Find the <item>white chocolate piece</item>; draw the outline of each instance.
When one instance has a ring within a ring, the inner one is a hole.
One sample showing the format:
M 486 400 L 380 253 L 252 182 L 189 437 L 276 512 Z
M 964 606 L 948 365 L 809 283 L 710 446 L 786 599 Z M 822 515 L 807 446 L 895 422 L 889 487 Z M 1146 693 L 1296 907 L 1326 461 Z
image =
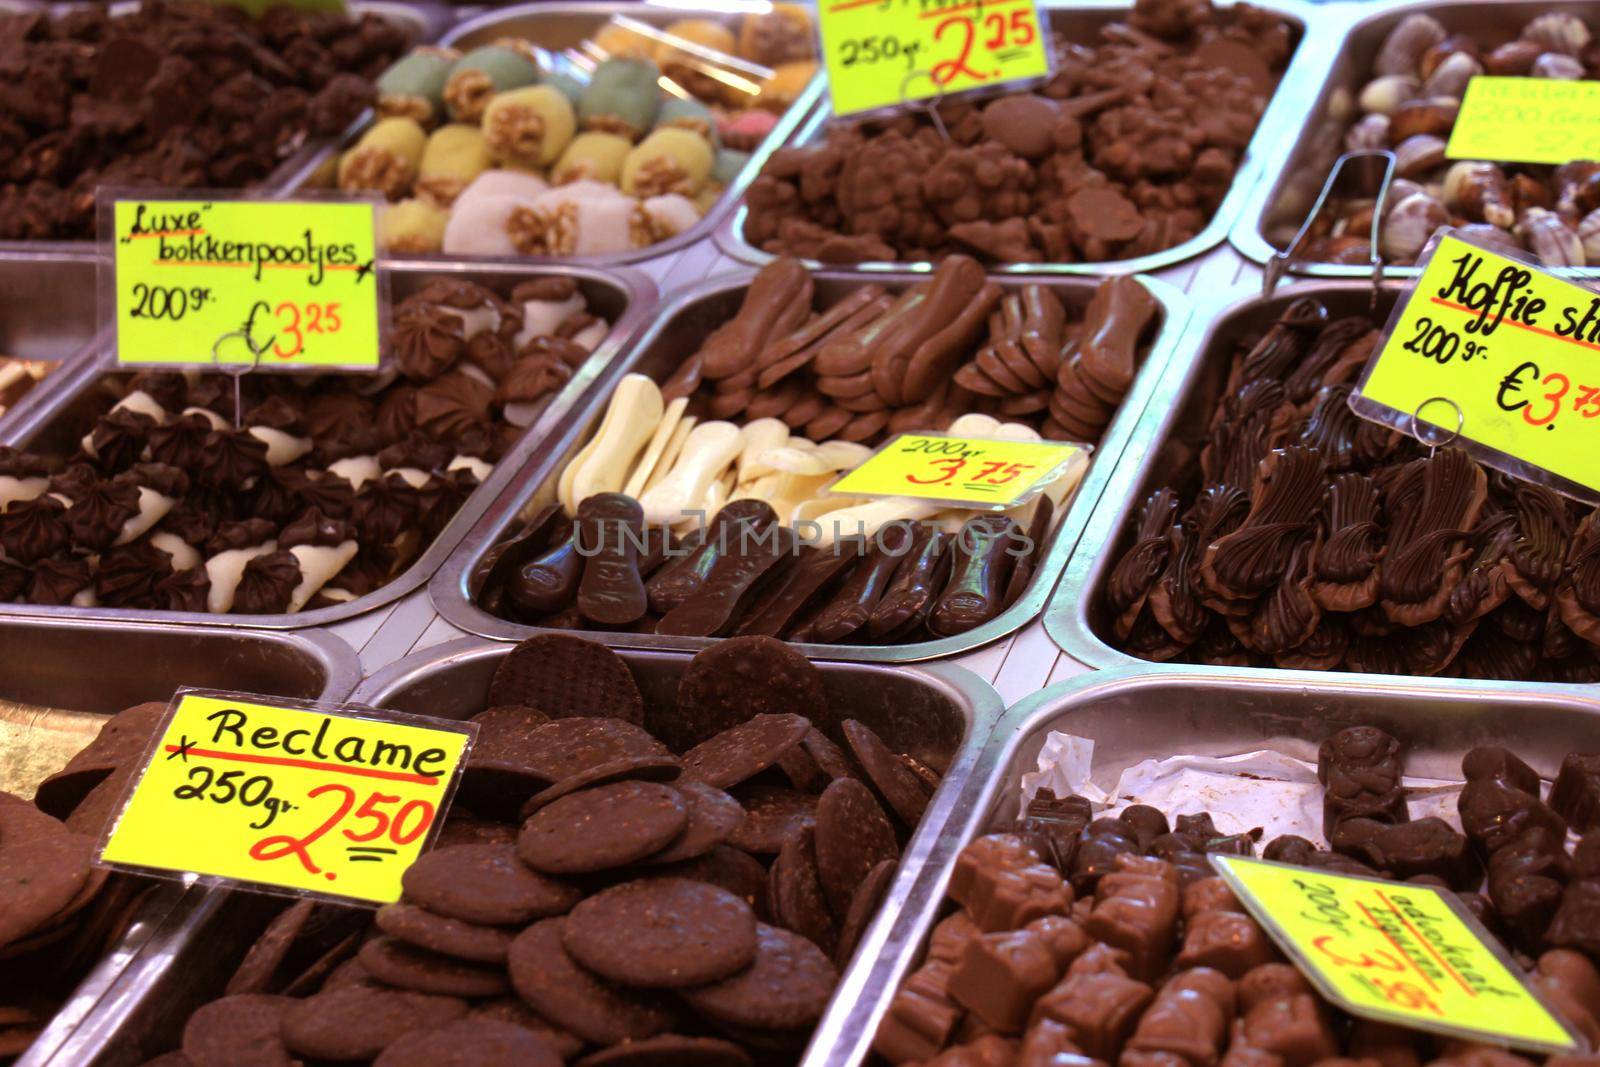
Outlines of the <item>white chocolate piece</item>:
M 213 430 L 222 430 L 230 428 L 230 424 L 222 416 L 207 408 L 195 406 L 183 409 L 182 416 L 198 415 L 206 419 L 210 424 Z
M 176 503 L 175 499 L 160 493 L 146 486 L 138 486 L 138 501 L 139 513 L 125 521 L 114 544 L 118 546 L 130 543 L 150 530 L 165 517 Z
M 684 232 L 700 221 L 701 213 L 693 201 L 680 194 L 670 193 L 648 198 L 639 205 L 648 220 L 649 227 L 656 240 L 664 240 Z
M 676 427 L 652 473 L 645 484 L 646 492 L 664 479 L 680 456 L 685 442 L 699 420 L 694 416 L 685 416 Z
M 789 427 L 782 420 L 770 417 L 753 420 L 744 425 L 745 445 L 738 458 L 737 465 L 737 478 L 741 485 L 776 470 L 763 460 L 762 455 L 766 450 L 783 448 L 788 442 L 790 435 Z
M 814 454 L 832 470 L 838 471 L 851 470 L 863 463 L 873 454 L 873 450 L 861 444 L 839 440 L 829 440 L 817 445 Z
M 558 486 L 559 497 L 568 515 L 575 515 L 579 502 L 597 493 L 618 491 L 638 453 L 645 446 L 664 414 L 664 402 L 659 388 L 653 380 L 641 374 L 628 374 L 619 383 L 596 434 L 563 473 Z
M 816 498 L 835 477 L 832 471 L 823 471 L 819 473 L 785 473 L 781 475 L 778 483 L 768 501 L 776 513 L 779 523 L 787 525 L 792 521 L 796 509 L 803 503 Z
M 513 350 L 518 351 L 529 342 L 537 338 L 553 335 L 563 322 L 572 316 L 585 311 L 587 305 L 581 293 L 575 292 L 565 300 L 527 300 L 523 302 L 523 324 L 513 340 Z
M 51 498 L 59 502 L 64 506 L 70 509 L 74 504 L 74 500 L 58 492 L 48 494 Z
M 818 496 L 802 502 L 791 513 L 791 523 L 815 521 L 822 516 L 862 502 L 865 498 L 842 496 Z
M 340 603 L 348 603 L 356 599 L 355 594 L 346 589 L 326 585 L 320 592 L 325 599 Z
M 39 477 L 19 478 L 6 475 L 0 477 L 0 513 L 12 503 L 30 501 L 42 495 L 48 487 L 49 482 L 47 478 Z
M 314 443 L 311 438 L 299 437 L 271 427 L 257 425 L 249 427 L 249 434 L 267 445 L 267 461 L 270 466 L 281 466 L 295 461 L 311 451 Z
M 93 443 L 93 431 L 91 431 L 80 438 L 80 448 L 86 455 L 93 459 L 99 459 L 99 454 L 97 449 Z
M 386 389 L 398 379 L 399 375 L 398 369 L 394 367 L 387 367 L 375 374 L 354 376 L 360 383 L 351 386 L 358 395 L 368 397 L 374 396 Z M 314 376 L 296 375 L 290 379 L 302 388 L 308 388 L 315 380 Z
M 78 591 L 70 601 L 70 605 L 74 607 L 86 608 L 99 606 L 98 597 L 92 584 Z
M 375 456 L 364 455 L 349 457 L 335 461 L 326 468 L 328 473 L 347 481 L 357 491 L 368 481 L 379 477 L 382 473 L 380 465 Z
M 870 537 L 886 524 L 900 520 L 922 520 L 941 511 L 937 505 L 913 498 L 883 498 L 849 506 L 829 513 L 817 541 L 819 546 L 828 547 L 841 538 Z
M 185 571 L 201 565 L 201 557 L 196 549 L 177 535 L 167 531 L 158 531 L 150 536 L 150 545 L 168 554 L 172 559 L 172 566 L 175 571 Z
M 725 479 L 717 479 L 712 482 L 708 488 L 701 506 L 708 519 L 712 519 L 728 501 L 731 491 L 727 485 Z
M 953 436 L 990 437 L 1000 424 L 998 419 L 983 413 L 968 413 L 960 416 L 951 423 L 945 432 Z
M 334 546 L 298 545 L 288 550 L 299 563 L 302 579 L 291 594 L 288 610 L 291 613 L 300 612 L 308 601 L 344 568 L 357 553 L 359 546 L 352 538 Z
M 465 376 L 475 380 L 492 390 L 497 389 L 497 383 L 480 367 L 472 362 L 461 361 L 455 366 Z
M 814 448 L 801 448 L 790 446 L 768 449 L 761 454 L 760 461 L 766 468 L 793 475 L 808 476 L 817 476 L 829 474 L 835 469 L 822 459 Z
M 1042 440 L 1041 435 L 1032 428 L 1023 424 L 1014 422 L 1001 423 L 988 437 L 996 439 L 1034 442 Z
M 779 487 L 786 475 L 781 472 L 774 471 L 738 485 L 730 497 L 730 501 L 744 499 L 769 500 Z
M 269 540 L 259 545 L 244 549 L 231 549 L 220 552 L 206 561 L 205 565 L 210 581 L 207 605 L 209 613 L 226 614 L 232 610 L 236 590 L 245 567 L 252 559 L 276 550 L 276 540 Z
M 450 307 L 446 309 L 449 313 L 460 317 L 463 323 L 462 336 L 469 340 L 481 333 L 498 331 L 502 321 L 502 316 L 498 307 L 491 303 L 485 303 L 475 308 L 465 309 Z M 495 384 L 490 380 L 491 387 Z M 468 368 L 473 365 L 465 364 Z
M 571 338 L 572 342 L 591 353 L 610 332 L 610 324 L 602 320 L 597 320 L 578 331 Z
M 151 417 L 158 423 L 165 422 L 167 415 L 166 410 L 149 394 L 142 390 L 134 390 L 121 399 L 112 407 L 111 411 L 126 410 Z
M 646 524 L 670 524 L 679 520 L 685 512 L 704 509 L 712 483 L 718 480 L 737 457 L 743 443 L 742 431 L 731 422 L 715 420 L 697 425 L 684 443 L 679 459 L 667 476 L 639 498 Z
M 478 457 L 463 455 L 458 455 L 451 460 L 447 467 L 447 472 L 451 472 L 464 469 L 469 471 L 481 482 L 486 481 L 493 472 L 493 465 Z
M 428 473 L 417 468 L 411 467 L 401 467 L 388 470 L 385 474 L 398 474 L 412 489 L 420 489 L 426 484 L 430 477 Z
M 642 455 L 623 487 L 621 492 L 636 499 L 642 494 L 661 461 L 663 453 L 682 419 L 688 404 L 688 397 L 679 397 L 666 406 L 664 413 Z

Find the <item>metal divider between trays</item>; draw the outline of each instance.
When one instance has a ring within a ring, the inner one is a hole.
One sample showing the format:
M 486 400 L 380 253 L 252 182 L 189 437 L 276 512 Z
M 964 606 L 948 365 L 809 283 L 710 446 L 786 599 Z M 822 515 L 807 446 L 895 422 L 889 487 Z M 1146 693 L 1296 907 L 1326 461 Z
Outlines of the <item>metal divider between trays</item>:
M 863 936 L 802 1061 L 802 1067 L 840 1067 L 857 1061 L 848 1050 L 865 1045 L 857 1026 L 862 1010 L 893 991 L 874 980 L 882 955 L 892 950 L 891 929 L 899 926 L 902 915 L 927 915 L 939 901 L 925 896 L 928 870 L 943 868 L 953 859 L 951 825 L 968 823 L 966 808 L 978 793 L 972 777 L 984 763 L 992 734 L 1005 712 L 997 692 L 971 672 L 948 663 L 909 667 L 818 661 L 826 680 L 837 679 L 830 696 L 863 701 L 858 715 L 904 716 L 912 688 L 944 708 L 945 730 L 959 717 L 962 735 L 954 740 L 944 779 L 902 855 L 901 865 L 878 916 Z M 53 1055 L 18 1067 L 133 1067 L 151 1052 L 144 1044 L 153 1035 L 168 1040 L 181 1029 L 182 1017 L 200 1001 L 215 997 L 255 936 L 234 923 L 249 894 L 210 893 L 167 923 Z M 472 713 L 483 699 L 494 666 L 510 650 L 504 643 L 466 637 L 408 656 L 372 674 L 349 697 L 359 703 L 452 717 Z M 678 675 L 691 657 L 681 652 L 629 650 L 620 653 L 633 669 L 648 700 L 670 700 Z M 267 921 L 257 908 L 250 915 L 257 929 Z M 919 720 L 932 733 L 940 724 Z M 919 726 L 906 717 L 902 730 Z
M 137 1003 L 143 991 L 173 967 L 175 944 L 198 917 L 214 912 L 229 897 L 229 891 L 184 885 L 180 880 L 152 880 L 152 895 L 139 906 L 126 930 L 83 977 L 25 1053 L 16 1062 L 16 1067 L 79 1067 L 85 1045 L 98 1039 L 105 1019 Z M 306 668 L 322 672 L 320 688 L 287 694 L 335 701 L 347 698 L 361 678 L 361 667 L 354 650 L 338 637 L 321 630 L 245 634 L 237 630 L 131 621 L 121 623 L 114 637 L 97 624 L 53 619 L 0 619 L 0 642 L 16 650 L 18 636 L 26 634 L 39 648 L 60 649 L 94 631 L 108 641 L 127 638 L 174 646 L 168 656 L 135 658 L 131 663 L 152 673 L 182 668 L 171 662 L 184 656 L 201 659 L 219 676 L 210 684 L 221 684 L 239 654 L 264 646 L 304 659 Z M 171 687 L 207 682 L 202 675 L 171 679 Z M 147 693 L 160 700 L 165 681 Z
M 547 264 L 501 261 L 470 262 L 395 260 L 382 263 L 397 287 L 443 277 L 508 284 L 550 276 L 574 277 L 610 313 L 612 329 L 559 392 L 548 398 L 534 421 L 496 466 L 486 481 L 471 493 L 442 531 L 404 572 L 373 592 L 340 605 L 292 614 L 262 615 L 220 615 L 102 607 L 85 608 L 0 603 L 0 618 L 19 616 L 110 621 L 138 620 L 179 624 L 286 630 L 328 625 L 357 617 L 423 587 L 498 494 L 508 488 L 524 465 L 535 456 L 585 390 L 605 375 L 634 332 L 645 323 L 656 305 L 657 289 L 648 276 L 633 267 L 603 268 L 573 265 L 557 269 Z M 102 334 L 91 347 L 41 383 L 44 395 L 27 398 L 0 423 L 0 444 L 23 447 L 54 431 L 75 405 L 88 399 L 103 376 L 116 370 L 104 358 L 109 339 Z M 403 299 L 407 291 L 400 287 L 395 299 Z
M 1293 54 L 1245 150 L 1226 196 L 1199 234 L 1169 249 L 1125 260 L 1060 264 L 1050 263 L 990 264 L 989 272 L 1002 278 L 1013 275 L 1057 276 L 1137 273 L 1157 270 L 1191 259 L 1224 243 L 1253 190 L 1264 177 L 1264 165 L 1283 126 L 1294 118 L 1298 93 L 1314 84 L 1321 60 L 1319 44 L 1324 32 L 1341 24 L 1324 6 L 1302 0 L 1269 0 L 1256 6 L 1293 22 L 1299 35 Z M 1051 16 L 1052 26 L 1082 38 L 1130 10 L 1125 0 L 1039 0 L 1039 11 Z M 750 244 L 743 235 L 749 208 L 743 201 L 715 228 L 714 239 L 719 249 L 741 263 L 761 266 L 777 257 Z M 778 149 L 803 147 L 819 142 L 833 117 L 829 97 L 824 93 L 810 117 L 782 142 L 769 139 L 750 161 L 758 173 Z M 931 270 L 933 264 L 923 261 L 867 262 L 849 265 L 838 265 L 802 260 L 812 270 L 848 271 L 875 277 L 887 273 Z
M 459 629 L 500 640 L 516 642 L 542 630 L 492 615 L 474 603 L 470 587 L 475 567 L 530 509 L 554 500 L 554 485 L 564 464 L 590 436 L 604 412 L 618 379 L 635 370 L 656 371 L 659 381 L 691 353 L 704 334 L 676 348 L 671 333 L 681 320 L 693 319 L 691 333 L 703 327 L 706 335 L 715 323 L 700 312 L 704 303 L 722 298 L 730 315 L 737 306 L 736 296 L 754 274 L 744 268 L 673 293 L 659 310 L 654 323 L 635 337 L 627 350 L 572 408 L 564 424 L 546 437 L 547 444 L 481 517 L 429 584 L 429 591 L 437 613 Z M 809 657 L 867 662 L 914 662 L 958 654 L 1007 636 L 1038 616 L 1108 481 L 1113 464 L 1134 439 L 1134 430 L 1151 396 L 1159 391 L 1189 312 L 1188 300 L 1168 282 L 1141 277 L 1161 305 L 1163 321 L 1129 392 L 1096 448 L 1092 462 L 1070 506 L 1064 512 L 1038 570 L 1022 597 L 996 618 L 964 634 L 900 645 L 795 644 Z M 586 630 L 583 635 L 614 647 L 697 650 L 717 640 Z M 866 278 L 849 272 L 813 271 L 819 290 L 846 290 L 872 280 L 900 287 L 925 279 L 925 274 L 897 274 Z M 1008 289 L 1034 281 L 1087 300 L 1097 280 L 1079 277 L 1031 278 L 1004 276 L 998 279 Z

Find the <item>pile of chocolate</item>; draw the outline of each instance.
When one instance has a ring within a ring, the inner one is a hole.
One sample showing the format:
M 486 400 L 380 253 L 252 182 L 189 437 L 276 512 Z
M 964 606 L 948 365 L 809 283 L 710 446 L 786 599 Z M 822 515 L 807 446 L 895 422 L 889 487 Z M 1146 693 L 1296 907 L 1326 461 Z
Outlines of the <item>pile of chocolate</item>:
M 231 379 L 220 374 L 107 376 L 92 404 L 98 413 L 72 454 L 0 450 L 0 601 L 194 612 L 271 614 L 319 608 L 363 597 L 399 575 L 424 551 L 533 417 L 533 404 L 560 386 L 607 332 L 570 278 L 523 283 L 506 299 L 473 282 L 441 281 L 428 284 L 395 308 L 389 367 L 374 376 L 248 374 L 237 405 Z
M 949 882 L 949 896 L 960 908 L 934 928 L 924 964 L 907 978 L 876 1034 L 875 1049 L 891 1063 L 944 1067 L 1037 1067 L 1065 1063 L 1278 1065 L 1296 1067 L 1333 1062 L 1531 1067 L 1533 1062 L 1505 1051 L 1344 1016 L 1322 1001 L 1213 872 L 1207 853 L 1251 855 L 1259 832 L 1221 836 L 1207 814 L 1177 817 L 1175 829 L 1157 808 L 1133 804 L 1114 817 L 1093 818 L 1087 799 L 1045 795 L 1032 802 L 1017 833 L 982 836 L 964 849 Z M 1592 1044 L 1600 1039 L 1600 926 L 1595 919 L 1600 890 L 1600 757 L 1570 754 L 1544 803 L 1537 773 L 1502 747 L 1476 747 L 1462 759 L 1466 784 L 1458 803 L 1463 833 L 1436 816 L 1409 821 L 1399 741 L 1374 727 L 1351 727 L 1324 742 L 1317 756 L 1329 850 L 1287 834 L 1266 845 L 1266 859 L 1337 872 L 1390 878 L 1449 889 L 1508 947 L 1548 1002 Z M 1571 855 L 1563 849 L 1567 828 L 1584 835 Z
M 868 443 L 909 430 L 939 431 L 964 412 L 982 412 L 1038 424 L 1041 434 L 1049 439 L 1096 441 L 1130 387 L 1159 307 L 1154 297 L 1132 277 L 1120 276 L 1102 282 L 1080 320 L 1074 321 L 1049 287 L 1034 283 L 1009 292 L 987 277 L 975 259 L 950 254 L 929 279 L 891 295 L 878 285 L 867 283 L 826 309 L 815 310 L 812 278 L 798 261 L 783 258 L 764 267 L 753 279 L 737 315 L 716 329 L 661 388 L 664 398 L 690 397 L 692 412 L 716 418 L 777 417 L 815 441 L 832 438 Z
M 730 642 L 697 656 L 679 681 L 675 707 L 646 704 L 625 663 L 600 645 L 552 634 L 512 649 L 496 673 L 457 797 L 435 846 L 404 873 L 404 900 L 372 912 L 302 901 L 282 913 L 255 944 L 219 998 L 194 1012 L 183 1029 L 181 1051 L 152 1062 L 208 1067 L 305 1061 L 373 1062 L 384 1067 L 434 1067 L 438 1064 L 690 1064 L 725 1067 L 793 1063 L 829 1001 L 835 982 L 893 879 L 903 840 L 920 818 L 939 776 L 918 760 L 895 753 L 867 726 L 837 714 L 816 667 L 769 638 Z
M 274 7 L 253 20 L 234 6 L 146 0 L 129 13 L 112 16 L 105 5 L 81 5 L 55 18 L 39 11 L 0 15 L 0 240 L 87 239 L 93 237 L 95 187 L 241 188 L 260 181 L 313 137 L 336 136 L 377 99 L 373 81 L 410 43 L 406 30 L 380 18 Z
M 1600 42 L 1593 41 L 1590 27 L 1572 11 L 1538 14 L 1523 26 L 1518 37 L 1495 46 L 1468 33 L 1452 33 L 1431 14 L 1415 13 L 1400 20 L 1386 37 L 1373 62 L 1372 78 L 1359 92 L 1360 117 L 1344 133 L 1345 150 L 1387 149 L 1395 153 L 1395 180 L 1389 187 L 1381 229 L 1380 252 L 1387 263 L 1414 264 L 1431 235 L 1442 226 L 1456 226 L 1477 243 L 1511 254 L 1530 253 L 1549 267 L 1567 267 L 1600 264 L 1600 163 L 1580 160 L 1555 167 L 1446 158 L 1446 151 L 1469 81 L 1478 76 L 1579 80 L 1600 76 Z M 1376 205 L 1370 196 L 1337 202 L 1316 219 L 1298 256 L 1306 260 L 1368 264 L 1371 226 Z
M 1143 658 L 1226 665 L 1588 683 L 1600 679 L 1593 643 L 1600 642 L 1600 534 L 1594 515 L 1546 488 L 1486 470 L 1464 452 L 1448 448 L 1430 452 L 1414 439 L 1356 416 L 1347 401 L 1380 334 L 1366 316 L 1335 318 L 1314 297 L 1293 301 L 1258 341 L 1238 349 L 1197 463 L 1144 501 L 1128 546 L 1098 593 L 1116 645 Z
M 938 104 L 938 121 L 914 112 L 885 120 L 835 122 L 819 144 L 775 152 L 749 191 L 744 239 L 760 249 L 833 263 L 938 260 L 953 252 L 968 252 L 1001 262 L 1090 262 L 1118 260 L 1166 250 L 1193 237 L 1205 226 L 1233 183 L 1237 167 L 1294 46 L 1294 32 L 1282 18 L 1244 3 L 1217 9 L 1207 0 L 1137 0 L 1126 19 L 1108 24 L 1092 47 L 1054 35 L 1055 74 L 1035 92 L 1013 92 L 981 103 L 962 98 Z
M 737 500 L 723 507 L 707 527 L 676 540 L 668 527 L 647 527 L 638 501 L 610 492 L 585 499 L 573 521 L 552 504 L 486 557 L 473 581 L 477 603 L 489 612 L 526 624 L 557 629 L 612 630 L 689 637 L 767 635 L 797 642 L 876 644 L 913 642 L 966 633 L 998 616 L 1026 591 L 1049 542 L 1054 510 L 1049 497 L 1040 497 L 1025 527 L 1004 514 L 982 514 L 969 519 L 953 535 L 930 522 L 892 522 L 872 536 L 848 537 L 827 545 L 802 544 L 764 500 Z
M 33 802 L 0 790 L 0 1062 L 27 1050 L 75 985 L 125 929 L 151 885 L 91 865 L 99 837 L 120 804 L 130 778 L 138 768 L 153 729 L 167 709 L 165 704 L 140 704 L 109 719 L 95 740 L 39 786 Z

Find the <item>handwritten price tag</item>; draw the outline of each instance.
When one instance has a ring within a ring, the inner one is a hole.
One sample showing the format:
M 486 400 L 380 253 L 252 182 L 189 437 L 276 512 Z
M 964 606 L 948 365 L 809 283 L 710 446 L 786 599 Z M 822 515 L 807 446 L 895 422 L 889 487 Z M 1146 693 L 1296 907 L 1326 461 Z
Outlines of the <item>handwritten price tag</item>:
M 1545 471 L 1559 490 L 1593 500 L 1600 497 L 1600 450 L 1591 445 L 1600 420 L 1600 294 L 1446 234 L 1438 243 L 1405 303 L 1391 319 L 1386 339 L 1371 361 L 1352 405 L 1363 416 L 1406 430 L 1412 413 L 1446 437 L 1457 429 L 1451 403 L 1460 411 L 1460 437 L 1479 446 L 1484 463 L 1523 478 Z
M 1246 907 L 1326 999 L 1356 1015 L 1453 1036 L 1545 1052 L 1578 1052 L 1584 1044 L 1519 977 L 1492 939 L 1454 900 L 1451 893 L 1413 884 L 1347 876 L 1235 856 L 1212 855 L 1212 863 Z
M 180 693 L 143 772 L 103 845 L 100 859 L 109 865 L 192 873 L 263 886 L 305 891 L 379 904 L 399 900 L 402 874 L 422 851 L 445 808 L 475 728 L 468 724 L 351 709 L 332 711 L 262 698 L 186 690 Z
M 927 4 L 910 0 L 823 0 L 818 10 L 820 32 L 835 114 L 843 115 L 898 105 L 904 102 L 1042 77 L 1049 73 L 1050 63 L 1034 0 L 949 0 Z
M 830 494 L 863 497 L 913 497 L 969 507 L 1000 510 L 1022 503 L 1064 474 L 1074 462 L 1086 459 L 1087 447 L 1076 443 L 967 438 L 933 434 L 900 434 L 829 488 Z
M 1600 158 L 1600 83 L 1552 79 L 1480 76 L 1470 80 L 1446 149 L 1447 158 L 1509 162 L 1563 164 L 1576 159 Z
M 118 365 L 253 363 L 252 346 L 260 350 L 262 369 L 378 369 L 383 290 L 375 270 L 374 206 L 371 202 L 129 199 L 111 198 L 101 212 L 110 222 L 117 360 Z

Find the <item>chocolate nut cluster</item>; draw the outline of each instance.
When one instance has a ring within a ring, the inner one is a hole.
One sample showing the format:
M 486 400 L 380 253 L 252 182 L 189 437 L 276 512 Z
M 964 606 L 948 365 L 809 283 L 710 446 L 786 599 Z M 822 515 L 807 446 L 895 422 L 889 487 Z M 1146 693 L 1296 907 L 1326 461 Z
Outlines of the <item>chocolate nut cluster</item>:
M 332 606 L 371 593 L 404 571 L 428 546 L 530 422 L 537 403 L 562 384 L 608 331 L 569 277 L 523 282 L 505 298 L 474 282 L 432 281 L 395 308 L 388 367 L 377 375 L 246 375 L 237 405 L 231 379 L 220 374 L 149 373 L 107 376 L 85 404 L 69 411 L 45 437 L 82 433 L 76 448 L 0 449 L 0 602 L 273 615 Z
M 954 100 L 938 105 L 939 123 L 918 112 L 883 120 L 834 122 L 818 144 L 776 151 L 750 190 L 744 238 L 758 249 L 833 263 L 937 260 L 959 251 L 1002 263 L 1117 261 L 1175 247 L 1202 231 L 1232 184 L 1238 164 L 1294 47 L 1294 32 L 1284 19 L 1246 3 L 1217 9 L 1206 0 L 1137 0 L 1126 19 L 1105 25 L 1094 43 L 1076 43 L 1054 34 L 1055 74 L 1034 92 L 1011 92 L 986 101 Z
M 403 27 L 379 18 L 273 7 L 254 20 L 234 6 L 152 0 L 115 16 L 103 5 L 79 5 L 55 18 L 40 11 L 0 15 L 0 240 L 72 240 L 93 238 L 95 187 L 243 188 L 264 178 L 312 138 L 335 136 L 377 99 L 373 81 L 407 46 L 410 38 Z
M 680 680 L 674 704 L 647 704 L 626 664 L 608 649 L 572 636 L 534 637 L 510 652 L 493 679 L 463 780 L 437 842 L 403 874 L 403 899 L 376 912 L 301 900 L 272 921 L 217 998 L 194 1012 L 182 1029 L 181 1048 L 151 1063 L 219 1067 L 244 1063 L 345 1062 L 391 1067 L 673 1064 L 731 1067 L 795 1062 L 896 873 L 902 843 L 920 819 L 940 776 L 925 764 L 894 750 L 868 726 L 838 714 L 818 669 L 783 644 L 763 637 L 728 643 L 696 656 Z
M 1143 502 L 1126 548 L 1097 594 L 1114 644 L 1141 658 L 1231 665 L 1533 681 L 1590 682 L 1600 678 L 1594 647 L 1600 639 L 1600 518 L 1547 488 L 1489 471 L 1459 449 L 1428 450 L 1408 436 L 1356 416 L 1347 401 L 1380 333 L 1366 315 L 1336 318 L 1314 297 L 1293 301 L 1257 340 L 1239 347 L 1196 460 Z
M 1557 167 L 1447 159 L 1445 153 L 1468 82 L 1479 75 L 1575 80 L 1600 76 L 1600 46 L 1586 23 L 1570 11 L 1542 13 L 1528 21 L 1514 38 L 1498 45 L 1466 33 L 1452 33 L 1429 13 L 1409 14 L 1390 31 L 1373 62 L 1372 78 L 1359 92 L 1360 116 L 1345 133 L 1345 150 L 1386 149 L 1395 153 L 1395 178 L 1385 200 L 1379 251 L 1386 263 L 1414 264 L 1430 236 L 1442 226 L 1459 226 L 1462 235 L 1498 250 L 1531 254 L 1548 267 L 1567 267 L 1600 264 L 1600 162 L 1574 161 Z M 1298 258 L 1339 263 L 1368 264 L 1375 200 L 1368 198 L 1339 203 L 1316 220 Z
M 956 861 L 947 892 L 958 909 L 934 928 L 923 965 L 906 979 L 878 1030 L 873 1047 L 890 1064 L 929 1067 L 1053 1067 L 1064 1064 L 1152 1067 L 1308 1067 L 1318 1063 L 1530 1067 L 1534 1061 L 1497 1049 L 1346 1016 L 1326 1005 L 1213 872 L 1207 854 L 1253 855 L 1260 832 L 1222 836 L 1208 814 L 1180 815 L 1172 825 L 1160 810 L 1141 804 L 1096 819 L 1086 798 L 1043 793 L 1030 804 L 1016 833 L 996 833 L 971 842 Z M 1450 890 L 1507 947 L 1543 997 L 1592 1044 L 1600 1037 L 1600 932 L 1594 900 L 1600 892 L 1599 757 L 1571 753 L 1544 802 L 1538 774 L 1503 747 L 1479 747 L 1465 753 L 1458 828 L 1440 817 L 1409 819 L 1400 742 L 1379 729 L 1357 725 L 1324 741 L 1317 760 L 1328 849 L 1288 834 L 1266 844 L 1264 858 L 1314 869 L 1408 881 Z M 1564 848 L 1568 828 L 1582 835 L 1573 851 Z
M 142 759 L 152 730 L 167 710 L 164 702 L 127 708 L 107 721 L 95 739 L 57 772 L 40 783 L 32 801 L 0 790 L 0 1062 L 25 1053 L 87 971 L 123 933 L 151 885 L 91 864 L 99 838 Z

